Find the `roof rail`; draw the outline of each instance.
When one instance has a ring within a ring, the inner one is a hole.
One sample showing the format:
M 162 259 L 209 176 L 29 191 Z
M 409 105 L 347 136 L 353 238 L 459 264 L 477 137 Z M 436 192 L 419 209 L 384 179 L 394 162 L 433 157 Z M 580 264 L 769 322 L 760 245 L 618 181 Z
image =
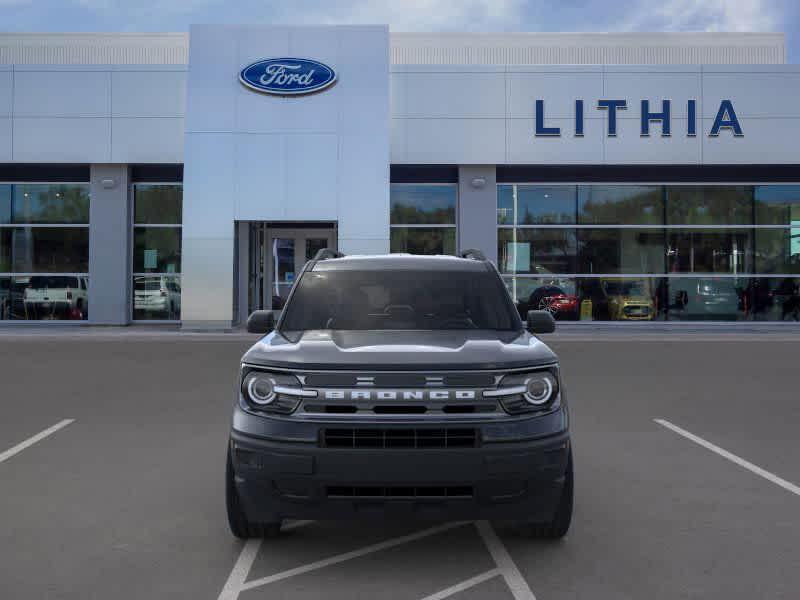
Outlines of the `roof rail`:
M 333 250 L 329 248 L 324 248 L 317 251 L 315 255 L 313 260 L 317 261 L 336 258 L 340 258 L 344 257 L 344 254 Z
M 459 255 L 462 258 L 466 258 L 481 261 L 487 261 L 485 254 L 481 250 L 475 249 L 467 249 L 460 252 Z

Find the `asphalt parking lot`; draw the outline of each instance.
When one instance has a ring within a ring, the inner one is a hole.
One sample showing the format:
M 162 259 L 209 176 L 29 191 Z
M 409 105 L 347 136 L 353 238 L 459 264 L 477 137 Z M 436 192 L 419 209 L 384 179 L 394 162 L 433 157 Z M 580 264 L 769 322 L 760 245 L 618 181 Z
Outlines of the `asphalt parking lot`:
M 800 587 L 800 435 L 800 333 L 568 334 L 545 338 L 561 356 L 571 409 L 576 471 L 575 516 L 570 534 L 559 542 L 529 541 L 512 528 L 483 522 L 432 524 L 394 522 L 362 524 L 292 522 L 278 539 L 241 543 L 230 536 L 225 519 L 223 491 L 224 452 L 238 357 L 254 339 L 240 334 L 210 336 L 169 333 L 34 334 L 0 332 L 0 599 L 121 599 L 396 599 L 483 598 L 552 599 L 797 598 Z

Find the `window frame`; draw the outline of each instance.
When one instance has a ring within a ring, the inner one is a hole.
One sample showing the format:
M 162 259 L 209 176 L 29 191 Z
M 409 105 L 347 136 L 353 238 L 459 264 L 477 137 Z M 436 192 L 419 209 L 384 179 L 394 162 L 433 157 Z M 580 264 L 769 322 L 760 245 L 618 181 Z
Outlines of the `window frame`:
M 131 183 L 129 187 L 129 249 L 128 253 L 129 267 L 129 286 L 130 293 L 129 304 L 129 317 L 132 324 L 151 324 L 155 325 L 162 324 L 173 325 L 181 323 L 181 319 L 135 319 L 135 281 L 137 277 L 153 277 L 176 278 L 181 282 L 181 309 L 183 304 L 182 300 L 182 289 L 183 252 L 182 243 L 183 211 L 181 215 L 181 222 L 177 224 L 137 224 L 135 210 L 136 188 L 140 186 L 177 186 L 181 188 L 181 198 L 183 198 L 183 182 L 175 181 L 142 181 Z M 147 272 L 139 272 L 134 269 L 135 235 L 137 228 L 143 229 L 148 228 L 178 229 L 180 236 L 179 248 L 181 255 L 181 271 L 173 273 L 159 271 Z
M 460 203 L 459 184 L 456 182 L 390 182 L 389 189 L 390 193 L 389 200 L 390 223 L 389 231 L 390 253 L 391 251 L 391 238 L 392 230 L 397 229 L 455 229 L 455 255 L 458 254 L 460 246 L 459 233 L 460 229 L 459 224 L 459 209 Z M 416 224 L 396 224 L 391 222 L 392 203 L 391 198 L 391 191 L 393 186 L 434 187 L 444 187 L 453 188 L 455 192 L 455 222 L 451 224 L 422 223 Z
M 91 267 L 91 260 L 90 255 L 87 259 L 88 272 L 42 272 L 4 271 L 0 272 L 0 279 L 11 279 L 19 277 L 49 276 L 77 277 L 81 283 L 85 283 L 85 289 L 88 298 L 91 287 L 90 275 Z M 14 198 L 14 191 L 13 186 L 22 185 L 37 185 L 80 186 L 85 187 L 89 202 L 89 222 L 91 218 L 91 183 L 87 181 L 53 181 L 49 180 L 35 181 L 9 180 L 0 182 L 0 186 L 12 186 L 10 198 Z M 62 228 L 85 229 L 89 232 L 89 243 L 91 248 L 91 233 L 90 222 L 84 223 L 0 223 L 0 229 L 33 228 L 41 228 L 58 229 Z M 15 319 L 4 320 L 0 319 L 0 326 L 32 324 L 41 324 L 48 321 L 44 319 Z M 52 320 L 60 325 L 74 326 L 87 325 L 88 320 L 88 313 L 86 318 L 82 320 Z
M 770 186 L 800 187 L 799 180 L 778 182 L 762 181 L 728 182 L 703 180 L 674 182 L 644 181 L 626 182 L 597 180 L 593 181 L 510 181 L 496 182 L 495 205 L 497 209 L 500 185 L 512 187 L 515 199 L 517 186 L 541 186 L 552 187 L 563 186 L 576 188 L 575 224 L 532 224 L 498 223 L 495 217 L 495 248 L 499 240 L 498 232 L 502 229 L 571 229 L 577 233 L 580 229 L 651 229 L 664 231 L 665 253 L 670 230 L 729 230 L 734 229 L 752 231 L 751 266 L 750 272 L 736 273 L 669 273 L 665 255 L 664 273 L 553 273 L 553 279 L 607 279 L 611 278 L 670 279 L 756 279 L 799 278 L 800 274 L 788 272 L 770 273 L 760 273 L 757 268 L 757 255 L 756 230 L 792 230 L 785 224 L 757 224 L 757 203 L 754 189 L 750 222 L 746 224 L 731 223 L 725 224 L 667 224 L 667 187 L 747 187 Z M 661 187 L 664 199 L 662 224 L 595 224 L 579 223 L 579 193 L 577 189 L 582 186 L 634 186 L 638 187 L 653 186 Z M 541 275 L 536 273 L 508 274 L 500 273 L 513 298 L 517 299 L 517 279 L 542 279 Z M 579 247 L 576 256 L 576 270 L 581 260 Z M 511 236 L 516 242 L 516 232 Z

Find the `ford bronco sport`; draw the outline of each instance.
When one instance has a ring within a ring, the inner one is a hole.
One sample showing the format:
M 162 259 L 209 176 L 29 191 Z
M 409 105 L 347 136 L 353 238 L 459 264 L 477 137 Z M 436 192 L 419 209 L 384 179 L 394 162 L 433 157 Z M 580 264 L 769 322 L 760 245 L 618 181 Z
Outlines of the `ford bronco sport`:
M 525 328 L 494 265 L 478 251 L 466 251 L 461 257 L 396 255 L 344 257 L 325 248 L 304 266 L 282 311 L 255 311 L 248 320 L 248 332 L 267 334 L 245 353 L 241 363 L 227 457 L 226 502 L 231 533 L 240 538 L 276 535 L 283 519 L 416 518 L 435 520 L 489 519 L 517 521 L 531 536 L 557 538 L 567 533 L 572 515 L 573 472 L 566 400 L 557 357 L 535 334 L 553 332 L 556 323 L 546 311 L 529 311 Z

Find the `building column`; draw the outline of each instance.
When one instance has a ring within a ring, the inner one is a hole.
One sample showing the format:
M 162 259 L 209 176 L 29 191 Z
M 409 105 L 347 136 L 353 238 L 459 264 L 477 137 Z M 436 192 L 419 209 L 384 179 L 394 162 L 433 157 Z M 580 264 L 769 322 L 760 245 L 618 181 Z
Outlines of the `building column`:
M 130 323 L 130 229 L 129 172 L 127 165 L 109 164 L 91 164 L 90 169 L 90 236 L 89 259 L 88 321 L 92 324 L 111 325 L 126 325 Z
M 496 166 L 459 166 L 458 237 L 458 250 L 475 249 L 481 250 L 489 260 L 497 264 L 497 207 Z

